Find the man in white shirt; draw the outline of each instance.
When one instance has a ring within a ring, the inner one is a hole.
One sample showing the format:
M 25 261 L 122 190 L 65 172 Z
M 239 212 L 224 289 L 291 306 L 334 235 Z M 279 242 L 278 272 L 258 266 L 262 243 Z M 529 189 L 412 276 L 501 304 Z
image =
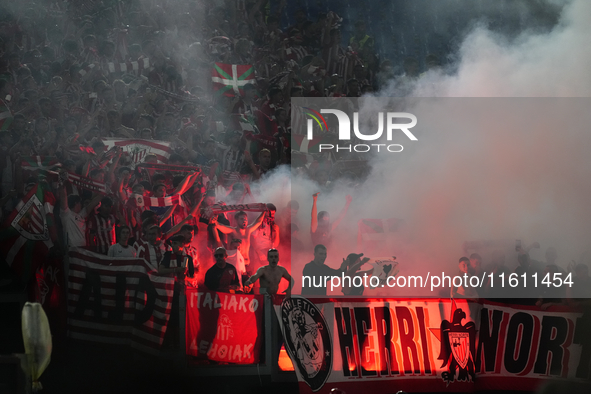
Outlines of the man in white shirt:
M 67 196 L 66 186 L 62 185 L 60 192 L 60 204 L 61 210 L 60 215 L 64 232 L 64 236 L 65 244 L 70 247 L 86 247 L 86 219 L 88 215 L 96 206 L 101 200 L 102 196 L 99 194 L 93 198 L 87 206 L 82 209 L 82 198 L 78 195 L 73 195 Z
M 137 255 L 136 249 L 128 245 L 128 243 L 131 233 L 130 227 L 125 225 L 120 227 L 118 243 L 110 246 L 108 252 L 108 256 L 116 258 L 135 258 Z

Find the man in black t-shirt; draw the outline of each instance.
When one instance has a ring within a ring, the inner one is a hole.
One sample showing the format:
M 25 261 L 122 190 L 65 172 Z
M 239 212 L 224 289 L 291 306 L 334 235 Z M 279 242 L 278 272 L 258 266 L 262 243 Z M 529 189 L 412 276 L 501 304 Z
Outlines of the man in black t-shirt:
M 327 289 L 324 279 L 325 276 L 340 276 L 345 271 L 347 262 L 343 261 L 339 270 L 334 269 L 325 265 L 325 261 L 327 256 L 327 250 L 325 246 L 321 244 L 317 244 L 314 249 L 314 260 L 305 265 L 302 275 L 305 277 L 310 277 L 310 281 L 306 280 L 302 282 L 302 295 L 326 295 Z M 321 286 L 315 286 L 319 284 Z
M 214 291 L 228 292 L 233 287 L 239 287 L 240 285 L 236 268 L 232 265 L 226 262 L 227 256 L 226 250 L 222 247 L 218 247 L 214 252 L 214 256 L 216 263 L 206 272 L 205 279 L 205 285 L 209 290 Z
M 370 259 L 359 259 L 364 254 L 350 254 L 347 260 L 343 259 L 340 269 L 334 269 L 325 265 L 325 261 L 327 256 L 327 249 L 323 244 L 317 244 L 314 249 L 314 260 L 307 264 L 304 268 L 303 272 L 302 295 L 326 295 L 327 289 L 327 284 L 331 282 L 329 278 L 326 282 L 324 277 L 331 276 L 337 276 L 342 279 L 342 274 L 351 277 L 351 281 L 355 273 Z M 371 270 L 359 274 L 363 275 L 365 273 L 371 273 Z M 305 277 L 309 277 L 311 279 L 304 279 Z

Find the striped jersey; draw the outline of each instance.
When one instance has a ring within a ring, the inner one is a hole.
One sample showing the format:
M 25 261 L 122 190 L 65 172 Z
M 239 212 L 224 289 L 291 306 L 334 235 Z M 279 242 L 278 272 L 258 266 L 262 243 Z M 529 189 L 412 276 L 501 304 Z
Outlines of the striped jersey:
M 155 246 L 146 242 L 141 239 L 141 242 L 137 242 L 133 245 L 135 249 L 137 244 L 137 257 L 142 258 L 148 262 L 154 269 L 157 269 L 165 253 L 171 249 L 168 245 L 162 242 Z
M 88 217 L 87 228 L 87 235 L 88 239 L 87 244 L 94 251 L 98 253 L 107 255 L 110 246 L 116 243 L 115 227 L 117 223 L 115 216 L 111 214 L 105 218 L 100 215 L 96 214 Z

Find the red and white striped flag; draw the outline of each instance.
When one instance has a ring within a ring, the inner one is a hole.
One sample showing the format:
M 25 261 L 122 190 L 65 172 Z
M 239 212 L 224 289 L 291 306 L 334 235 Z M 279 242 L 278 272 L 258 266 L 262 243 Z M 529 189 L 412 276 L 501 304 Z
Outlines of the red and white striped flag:
M 90 64 L 86 66 L 86 67 L 79 70 L 79 74 L 83 77 L 85 77 L 88 73 L 94 69 L 95 65 L 96 64 Z
M 172 151 L 170 142 L 166 141 L 135 139 L 107 138 L 101 138 L 106 147 L 107 151 L 115 146 L 123 147 L 123 151 L 128 153 L 132 158 L 133 162 L 137 164 L 143 162 L 147 154 L 155 154 L 160 163 L 164 162 L 169 158 Z
M 68 328 L 70 337 L 81 340 L 120 345 L 128 345 L 136 349 L 149 353 L 157 353 L 161 346 L 169 320 L 172 305 L 174 277 L 157 275 L 157 269 L 142 259 L 112 258 L 90 252 L 80 248 L 74 248 L 69 251 L 68 304 Z
M 154 207 L 167 207 L 177 205 L 186 206 L 183 200 L 179 194 L 174 195 L 165 197 L 146 197 L 140 194 L 132 194 L 130 197 L 129 202 L 134 205 L 138 207 L 143 207 L 147 208 Z
M 141 73 L 144 70 L 150 68 L 149 59 L 145 58 L 137 61 L 122 63 L 107 63 L 109 73 L 121 72 L 126 73 L 133 71 Z

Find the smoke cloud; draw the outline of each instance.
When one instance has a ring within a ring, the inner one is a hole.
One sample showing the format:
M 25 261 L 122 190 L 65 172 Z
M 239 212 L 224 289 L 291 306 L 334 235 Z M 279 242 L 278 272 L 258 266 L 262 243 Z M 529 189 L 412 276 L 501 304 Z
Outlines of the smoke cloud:
M 412 95 L 422 97 L 588 97 L 591 91 L 591 79 L 587 66 L 591 60 L 591 52 L 587 40 L 591 32 L 589 17 L 591 13 L 591 3 L 583 0 L 577 0 L 569 3 L 563 8 L 559 21 L 549 32 L 537 33 L 527 30 L 511 39 L 501 33 L 492 31 L 481 25 L 473 29 L 462 42 L 457 55 L 459 62 L 453 66 L 458 70 L 451 75 L 443 75 L 441 70 L 431 71 L 417 81 Z M 391 85 L 382 94 L 387 96 L 396 95 L 395 86 Z
M 380 111 L 389 112 L 400 111 L 414 113 L 420 121 L 414 130 L 419 141 L 409 141 L 404 135 L 396 136 L 394 142 L 404 145 L 404 152 L 369 155 L 372 167 L 371 175 L 362 185 L 351 188 L 345 180 L 320 194 L 318 210 L 327 210 L 334 219 L 343 206 L 347 194 L 353 195 L 353 203 L 345 221 L 340 226 L 337 239 L 328 252 L 327 265 L 337 268 L 346 254 L 362 252 L 367 256 L 396 255 L 400 263 L 400 275 L 424 275 L 429 271 L 456 274 L 458 260 L 465 252 L 462 247 L 465 241 L 496 240 L 503 244 L 507 267 L 514 269 L 517 264 L 514 249 L 515 239 L 523 240 L 524 246 L 537 240 L 542 248 L 529 251 L 532 258 L 543 261 L 545 248 L 556 247 L 559 255 L 557 263 L 565 269 L 571 260 L 580 261 L 582 253 L 588 249 L 591 232 L 591 209 L 587 201 L 591 191 L 591 162 L 588 157 L 591 146 L 591 135 L 587 129 L 591 119 L 588 114 L 590 99 L 552 99 L 539 97 L 590 97 L 591 79 L 587 66 L 591 61 L 591 49 L 586 41 L 591 32 L 591 2 L 573 1 L 564 7 L 558 23 L 549 32 L 525 32 L 510 40 L 481 26 L 474 28 L 460 45 L 453 73 L 433 69 L 415 81 L 410 99 L 384 99 L 399 95 L 396 80 L 363 105 L 359 112 L 371 119 Z M 369 250 L 359 250 L 357 243 L 357 222 L 365 218 L 384 219 L 401 218 L 407 224 L 390 240 Z M 323 189 L 309 181 L 293 176 L 292 198 L 299 201 L 303 240 L 308 241 L 309 251 L 304 257 L 295 255 L 292 270 L 296 278 L 313 256 L 308 234 L 312 194 Z M 368 133 L 375 132 L 375 119 L 362 126 Z M 371 294 L 393 295 L 392 290 Z M 503 99 L 481 99 L 476 97 L 508 97 Z M 491 261 L 485 250 L 485 265 Z M 442 99 L 421 99 L 417 97 L 438 97 Z

